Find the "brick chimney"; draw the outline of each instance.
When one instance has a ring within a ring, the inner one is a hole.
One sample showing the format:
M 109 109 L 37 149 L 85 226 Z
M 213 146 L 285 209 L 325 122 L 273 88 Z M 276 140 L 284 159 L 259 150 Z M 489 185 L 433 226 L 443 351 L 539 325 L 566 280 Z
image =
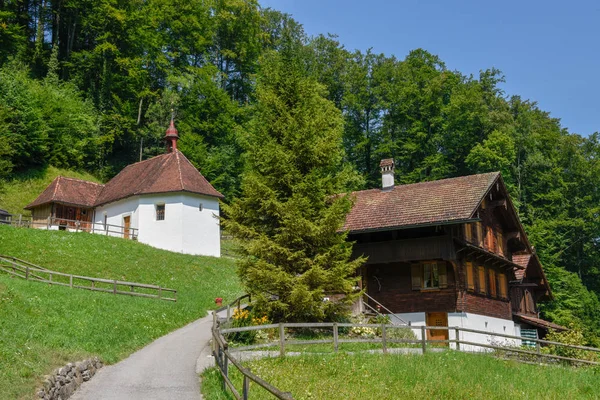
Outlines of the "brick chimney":
M 390 158 L 391 159 L 385 159 L 381 160 L 380 164 L 382 176 L 382 190 L 386 191 L 394 189 L 394 171 L 395 165 L 394 160 Z

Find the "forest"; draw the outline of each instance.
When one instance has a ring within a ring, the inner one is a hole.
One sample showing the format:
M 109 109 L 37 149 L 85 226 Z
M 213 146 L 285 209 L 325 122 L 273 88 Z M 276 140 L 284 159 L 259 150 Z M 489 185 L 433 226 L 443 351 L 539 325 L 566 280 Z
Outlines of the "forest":
M 164 152 L 163 136 L 173 109 L 180 135 L 179 148 L 230 202 L 239 194 L 244 165 L 244 143 L 256 113 L 256 77 L 273 52 L 302 66 L 289 73 L 300 73 L 320 84 L 343 118 L 344 165 L 350 164 L 362 178 L 348 183 L 347 191 L 379 186 L 379 160 L 394 157 L 397 183 L 409 183 L 500 170 L 521 218 L 545 268 L 555 299 L 543 305 L 543 316 L 558 323 L 583 330 L 590 344 L 600 343 L 600 133 L 583 136 L 563 128 L 559 119 L 540 109 L 535 101 L 504 93 L 501 88 L 504 78 L 500 70 L 491 67 L 474 76 L 448 69 L 442 59 L 424 49 L 415 49 L 403 57 L 344 48 L 335 35 L 307 36 L 300 22 L 285 13 L 262 7 L 257 0 L 0 0 L 0 180 L 10 180 L 15 173 L 50 166 L 90 172 L 102 180 L 108 180 L 128 164 Z

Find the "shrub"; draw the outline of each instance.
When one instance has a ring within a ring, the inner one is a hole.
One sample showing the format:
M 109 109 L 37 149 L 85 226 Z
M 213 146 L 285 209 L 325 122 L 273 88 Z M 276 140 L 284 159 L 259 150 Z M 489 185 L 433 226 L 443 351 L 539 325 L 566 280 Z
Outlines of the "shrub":
M 544 349 L 546 353 L 565 357 L 590 361 L 599 361 L 597 353 L 584 350 L 567 347 L 559 345 L 550 345 Z M 559 332 L 551 330 L 546 337 L 545 340 L 562 343 L 569 345 L 583 346 L 586 345 L 586 340 L 582 332 L 577 329 L 572 329 L 567 331 Z

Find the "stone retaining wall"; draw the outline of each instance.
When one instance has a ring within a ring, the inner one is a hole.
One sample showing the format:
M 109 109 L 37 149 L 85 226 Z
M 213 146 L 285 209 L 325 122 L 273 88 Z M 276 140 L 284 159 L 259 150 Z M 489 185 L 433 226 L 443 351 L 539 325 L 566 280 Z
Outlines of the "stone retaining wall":
M 87 381 L 93 377 L 98 369 L 102 367 L 103 363 L 96 357 L 75 363 L 69 363 L 64 367 L 54 370 L 52 374 L 45 377 L 42 388 L 37 391 L 38 397 L 44 400 L 67 400 L 83 382 Z

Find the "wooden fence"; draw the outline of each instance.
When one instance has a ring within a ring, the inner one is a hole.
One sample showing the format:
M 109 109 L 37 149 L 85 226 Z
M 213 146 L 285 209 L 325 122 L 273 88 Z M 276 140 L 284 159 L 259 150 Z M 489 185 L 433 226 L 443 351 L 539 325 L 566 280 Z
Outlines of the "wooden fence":
M 105 235 L 115 236 L 127 239 L 137 240 L 139 230 L 135 228 L 118 225 L 67 219 L 61 218 L 49 217 L 43 220 L 34 220 L 31 218 L 26 218 L 19 215 L 18 218 L 13 218 L 9 221 L 4 221 L 1 223 L 17 227 L 45 229 L 48 230 L 66 230 L 78 232 L 86 232 Z
M 117 295 L 124 295 L 157 299 L 176 302 L 177 298 L 177 292 L 175 289 L 165 288 L 157 285 L 153 285 L 83 276 L 63 273 L 46 269 L 23 260 L 13 257 L 0 255 L 0 270 L 13 276 L 32 281 L 46 283 L 50 285 L 64 286 L 72 288 L 111 293 Z M 136 289 L 145 291 L 136 293 Z
M 340 343 L 379 343 L 384 354 L 389 352 L 391 344 L 399 344 L 412 345 L 417 352 L 426 353 L 429 346 L 448 346 L 453 343 L 456 350 L 479 348 L 485 350 L 494 350 L 504 358 L 519 356 L 528 358 L 536 361 L 518 360 L 524 362 L 543 363 L 564 361 L 573 364 L 600 365 L 599 362 L 547 353 L 543 351 L 543 347 L 550 346 L 558 348 L 600 353 L 600 349 L 591 347 L 571 345 L 539 339 L 525 339 L 535 344 L 535 350 L 529 350 L 519 345 L 525 338 L 519 336 L 509 335 L 458 327 L 397 325 L 381 324 L 331 323 L 285 323 L 232 328 L 223 328 L 222 323 L 227 322 L 229 318 L 221 320 L 213 312 L 213 353 L 216 364 L 223 378 L 223 390 L 230 389 L 236 399 L 248 399 L 251 380 L 255 383 L 279 399 L 293 399 L 292 395 L 273 386 L 261 378 L 253 374 L 232 355 L 232 350 L 224 335 L 239 332 L 245 332 L 257 330 L 278 330 L 278 341 L 241 347 L 232 348 L 237 352 L 267 348 L 276 346 L 281 357 L 286 356 L 286 346 L 294 345 L 331 344 L 334 352 L 338 352 Z M 296 329 L 331 329 L 331 339 L 305 340 L 287 340 L 285 333 L 287 328 Z M 366 338 L 340 338 L 340 328 L 350 329 L 355 327 L 376 329 L 381 332 L 380 337 Z M 241 394 L 235 387 L 229 377 L 229 362 L 243 375 L 243 385 Z M 409 329 L 418 334 L 414 339 L 395 339 L 389 336 L 389 332 L 394 329 Z M 428 331 L 447 330 L 454 333 L 454 338 L 446 340 L 428 340 Z M 482 335 L 489 343 L 461 339 L 466 334 Z M 512 346 L 496 344 L 491 337 L 516 343 Z M 233 307 L 237 300 L 226 307 Z

